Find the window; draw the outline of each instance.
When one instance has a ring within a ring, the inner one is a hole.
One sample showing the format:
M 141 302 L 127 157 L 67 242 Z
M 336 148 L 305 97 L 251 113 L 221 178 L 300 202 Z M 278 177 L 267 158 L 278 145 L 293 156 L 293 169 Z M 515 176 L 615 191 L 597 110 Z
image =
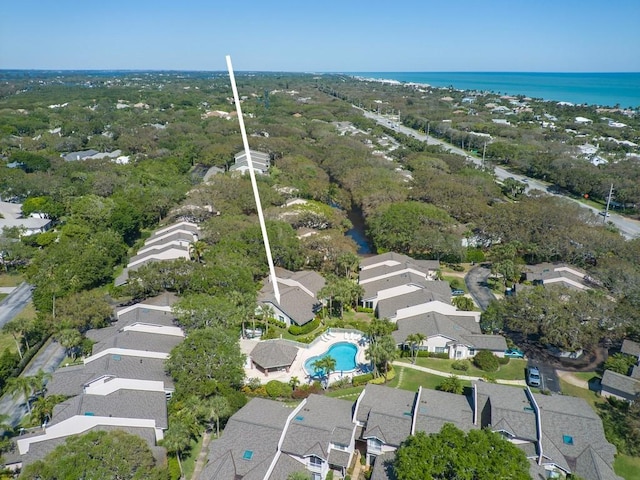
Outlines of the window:
M 462 357 L 462 352 L 460 351 L 456 351 L 456 358 L 458 358 Z
M 438 353 L 445 353 L 447 352 L 447 348 L 445 347 L 435 347 L 435 352 Z
M 311 480 L 322 480 L 322 478 L 321 474 L 317 473 L 312 473 L 312 475 Z
M 373 302 L 371 301 L 365 301 L 364 307 L 367 308 L 371 308 L 372 310 L 373 306 Z
M 318 467 L 318 468 L 322 467 L 323 461 L 321 458 L 315 456 L 311 456 L 310 458 L 309 456 L 309 462 L 312 467 Z
M 380 453 L 382 449 L 382 443 L 380 440 L 373 438 L 369 438 L 367 448 L 368 446 L 368 452 L 373 454 L 378 453 Z
M 278 317 L 279 321 L 284 322 L 285 320 L 284 316 L 280 315 Z

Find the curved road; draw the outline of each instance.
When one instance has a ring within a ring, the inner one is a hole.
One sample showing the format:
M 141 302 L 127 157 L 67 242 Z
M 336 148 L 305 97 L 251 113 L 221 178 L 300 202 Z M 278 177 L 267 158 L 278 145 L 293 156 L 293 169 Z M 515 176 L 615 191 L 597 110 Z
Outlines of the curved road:
M 59 365 L 66 355 L 66 350 L 58 343 L 53 341 L 46 344 L 34 357 L 21 374 L 21 376 L 35 376 L 41 369 L 46 373 L 52 373 Z M 0 328 L 17 316 L 25 307 L 31 299 L 32 293 L 32 286 L 26 283 L 22 283 L 8 295 L 0 305 Z M 0 414 L 6 415 L 7 419 L 3 422 L 14 426 L 18 425 L 21 419 L 27 412 L 27 408 L 24 396 L 21 395 L 14 398 L 12 395 L 7 394 L 0 398 Z
M 372 119 L 385 127 L 425 142 L 429 145 L 439 145 L 446 150 L 463 156 L 478 166 L 482 166 L 482 159 L 472 155 L 461 149 L 443 141 L 402 125 L 383 116 L 363 109 L 354 105 L 353 107 L 362 111 L 365 117 Z M 514 174 L 500 167 L 495 166 L 493 169 L 496 179 L 503 180 L 510 177 L 527 184 L 527 189 L 537 189 L 551 195 L 560 196 L 576 203 L 582 207 L 591 210 L 594 214 L 598 214 L 599 210 L 576 199 L 556 193 L 552 193 L 547 190 L 552 184 L 518 174 Z M 632 239 L 640 236 L 640 221 L 634 220 L 611 212 L 606 222 L 613 224 L 625 238 Z M 604 217 L 599 216 L 597 217 L 604 221 Z
M 490 268 L 481 265 L 473 268 L 469 271 L 465 277 L 465 283 L 469 292 L 476 303 L 482 311 L 486 310 L 489 304 L 496 298 L 493 293 L 488 287 L 488 279 L 491 272 Z
M 20 313 L 31 299 L 32 291 L 32 286 L 23 282 L 6 297 L 0 304 L 0 329 L 2 327 Z

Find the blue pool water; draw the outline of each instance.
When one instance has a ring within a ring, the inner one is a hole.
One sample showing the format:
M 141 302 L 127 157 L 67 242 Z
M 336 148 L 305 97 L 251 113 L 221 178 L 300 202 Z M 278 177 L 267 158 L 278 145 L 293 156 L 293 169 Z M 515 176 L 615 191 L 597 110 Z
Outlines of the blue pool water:
M 351 343 L 345 342 L 340 342 L 331 346 L 328 351 L 321 355 L 310 358 L 305 363 L 304 368 L 308 374 L 313 375 L 316 373 L 312 366 L 314 362 L 326 356 L 330 356 L 336 360 L 336 372 L 348 372 L 356 369 L 356 360 L 357 346 Z

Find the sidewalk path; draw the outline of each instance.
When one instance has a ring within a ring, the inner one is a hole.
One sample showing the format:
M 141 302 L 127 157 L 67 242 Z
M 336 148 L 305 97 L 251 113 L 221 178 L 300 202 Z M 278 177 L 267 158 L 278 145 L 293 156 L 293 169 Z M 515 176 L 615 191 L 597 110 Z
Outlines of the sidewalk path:
M 404 362 L 394 361 L 393 364 L 395 366 L 400 366 L 409 368 L 421 371 L 427 373 L 444 377 L 448 377 L 452 375 L 456 375 L 459 379 L 463 380 L 472 381 L 480 381 L 483 379 L 480 377 L 470 376 L 453 374 L 453 373 L 444 372 Z M 509 380 L 497 379 L 495 383 L 510 385 L 523 386 L 527 385 L 526 384 L 525 380 Z
M 208 449 L 212 435 L 212 432 L 205 432 L 203 435 L 203 441 L 201 447 L 194 469 L 191 480 L 198 480 L 203 469 L 206 464 L 208 453 Z

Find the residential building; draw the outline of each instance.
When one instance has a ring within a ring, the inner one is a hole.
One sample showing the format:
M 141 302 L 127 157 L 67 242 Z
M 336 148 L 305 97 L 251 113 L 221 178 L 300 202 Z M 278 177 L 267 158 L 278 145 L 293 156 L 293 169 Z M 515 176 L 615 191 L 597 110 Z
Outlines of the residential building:
M 293 324 L 301 326 L 313 320 L 322 307 L 322 302 L 317 296 L 318 292 L 325 286 L 325 280 L 321 275 L 313 271 L 306 271 L 292 272 L 282 268 L 278 267 L 275 269 L 280 297 L 279 302 L 275 297 L 271 277 L 266 278 L 263 286 L 258 295 L 258 304 L 272 307 L 274 318 L 286 323 L 287 327 Z
M 632 402 L 640 399 L 640 378 L 637 377 L 637 366 L 634 366 L 632 375 L 630 376 L 625 375 L 609 370 L 605 370 L 601 382 L 601 395 L 605 397 L 611 397 Z
M 557 284 L 570 288 L 582 290 L 588 290 L 592 288 L 594 280 L 589 277 L 587 273 L 576 267 L 562 263 L 543 263 L 536 265 L 528 265 L 526 269 L 526 279 L 534 285 L 542 285 L 547 286 Z
M 505 338 L 500 335 L 490 335 L 482 334 L 479 324 L 476 318 L 469 316 L 464 316 L 453 314 L 444 314 L 436 312 L 430 312 L 416 316 L 404 318 L 397 321 L 397 329 L 391 333 L 399 347 L 406 347 L 406 338 L 412 334 L 421 334 L 425 336 L 425 340 L 416 347 L 420 350 L 436 353 L 448 353 L 450 359 L 462 359 L 473 357 L 479 350 L 488 350 L 498 357 L 503 357 L 507 346 Z
M 167 260 L 174 260 L 182 258 L 186 260 L 190 260 L 190 246 L 197 241 L 200 231 L 198 225 L 185 221 L 180 221 L 155 231 L 145 242 L 143 247 L 130 259 L 126 267 L 123 271 L 115 280 L 115 285 L 120 286 L 126 284 L 129 278 L 129 272 L 137 270 L 142 266 L 152 262 Z
M 145 302 L 120 309 L 116 314 L 117 319 L 111 326 L 101 329 L 87 331 L 87 337 L 95 341 L 91 355 L 83 359 L 82 364 L 62 367 L 55 371 L 47 386 L 47 395 L 64 395 L 70 398 L 55 406 L 51 419 L 46 420 L 41 429 L 16 438 L 17 456 L 8 462 L 15 466 L 22 466 L 43 458 L 70 435 L 86 433 L 91 430 L 109 430 L 118 429 L 139 435 L 147 441 L 158 458 L 163 457 L 162 450 L 156 446 L 168 428 L 167 401 L 174 389 L 173 380 L 166 374 L 164 364 L 171 350 L 183 340 L 185 334 L 175 324 L 169 308 L 175 299 L 172 295 L 162 295 Z
M 490 428 L 521 449 L 529 459 L 531 478 L 562 478 L 569 474 L 577 475 L 587 480 L 620 480 L 612 470 L 615 447 L 606 441 L 601 420 L 584 399 L 566 396 L 533 394 L 528 388 L 476 382 L 467 396 L 419 388 L 416 393 L 368 383 L 355 402 L 313 395 L 292 409 L 279 402 L 254 398 L 230 419 L 220 439 L 213 441 L 209 448 L 209 460 L 200 478 L 204 480 L 283 480 L 293 472 L 307 471 L 313 479 L 324 479 L 329 471 L 334 471 L 334 478 L 342 478 L 356 451 L 361 452 L 367 464 L 373 466 L 371 477 L 376 480 L 394 479 L 392 465 L 395 452 L 407 437 L 420 431 L 430 434 L 439 432 L 445 423 L 451 423 L 465 432 L 475 429 Z
M 251 161 L 253 166 L 254 173 L 263 175 L 268 174 L 268 170 L 271 164 L 270 155 L 266 153 L 252 150 L 250 150 Z M 245 174 L 249 169 L 249 163 L 246 152 L 244 150 L 234 155 L 234 164 L 229 167 L 229 171 L 236 171 Z
M 27 236 L 45 232 L 51 228 L 52 224 L 51 219 L 46 218 L 42 215 L 34 214 L 28 217 L 24 217 L 22 213 L 22 204 L 0 201 L 0 237 L 3 233 L 4 228 L 17 228 L 21 236 Z

